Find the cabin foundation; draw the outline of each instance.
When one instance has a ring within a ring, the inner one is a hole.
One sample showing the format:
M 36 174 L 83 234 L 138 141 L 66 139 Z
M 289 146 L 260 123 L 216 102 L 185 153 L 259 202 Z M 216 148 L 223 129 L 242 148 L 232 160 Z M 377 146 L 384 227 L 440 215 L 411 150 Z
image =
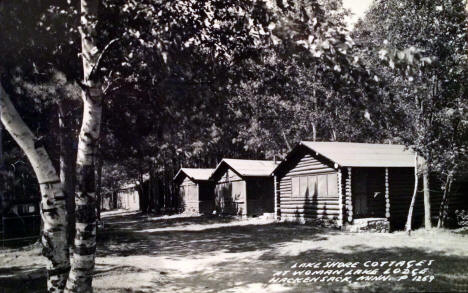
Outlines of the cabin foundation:
M 361 218 L 359 219 L 355 219 L 352 224 L 347 224 L 343 227 L 343 231 L 360 233 L 361 232 L 370 232 L 385 233 L 390 232 L 390 222 L 385 218 Z

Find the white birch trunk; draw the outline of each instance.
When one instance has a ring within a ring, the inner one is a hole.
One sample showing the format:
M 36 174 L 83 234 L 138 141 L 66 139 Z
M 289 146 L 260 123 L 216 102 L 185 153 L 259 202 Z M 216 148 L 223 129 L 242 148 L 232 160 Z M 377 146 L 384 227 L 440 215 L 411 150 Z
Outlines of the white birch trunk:
M 443 228 L 445 225 L 446 218 L 447 214 L 448 204 L 448 198 L 450 193 L 452 181 L 452 175 L 450 172 L 449 175 L 447 175 L 443 197 L 440 204 L 439 212 L 439 216 L 437 226 L 437 228 Z
M 427 161 L 425 165 L 424 163 L 423 178 L 423 187 L 424 207 L 424 217 L 425 229 L 431 229 L 432 227 L 431 216 L 430 195 L 429 173 Z
M 47 285 L 49 292 L 63 292 L 70 267 L 67 237 L 66 200 L 59 177 L 44 146 L 43 147 L 19 115 L 11 101 L 1 85 L 0 86 L 0 96 L 1 120 L 6 129 L 25 153 L 34 170 L 36 176 L 40 185 L 41 197 L 41 215 L 43 222 L 43 228 L 41 240 L 43 247 L 43 254 L 47 259 L 48 284 Z
M 313 136 L 312 140 L 315 141 L 316 141 L 317 137 L 317 131 L 316 124 L 314 121 L 312 124 L 312 130 Z
M 416 153 L 415 158 L 414 177 L 415 180 L 413 193 L 407 217 L 407 221 L 405 226 L 405 230 L 409 235 L 412 229 L 412 221 L 413 211 L 416 200 L 418 184 L 418 156 Z
M 98 139 L 100 134 L 102 104 L 102 91 L 99 85 L 93 79 L 92 72 L 97 63 L 98 55 L 96 36 L 96 31 L 98 4 L 98 0 L 81 0 L 81 27 L 80 31 L 82 44 L 83 82 L 87 89 L 82 91 L 83 107 L 83 117 L 79 140 L 77 158 L 77 188 L 75 200 L 76 208 L 76 230 L 73 254 L 71 261 L 71 269 L 65 292 L 93 292 L 92 285 L 92 278 L 95 261 L 96 239 L 96 208 L 95 175 L 94 171 Z

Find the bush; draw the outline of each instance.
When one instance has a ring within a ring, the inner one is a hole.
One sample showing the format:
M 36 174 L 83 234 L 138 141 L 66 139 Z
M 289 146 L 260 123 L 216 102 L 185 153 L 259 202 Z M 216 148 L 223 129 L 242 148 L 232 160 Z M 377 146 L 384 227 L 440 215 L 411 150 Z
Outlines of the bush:
M 455 212 L 456 222 L 459 227 L 468 227 L 468 210 L 456 210 Z

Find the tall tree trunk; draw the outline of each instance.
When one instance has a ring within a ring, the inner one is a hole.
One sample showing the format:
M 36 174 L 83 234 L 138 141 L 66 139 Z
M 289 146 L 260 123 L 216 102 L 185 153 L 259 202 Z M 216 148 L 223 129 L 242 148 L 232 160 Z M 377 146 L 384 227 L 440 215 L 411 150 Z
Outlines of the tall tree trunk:
M 445 226 L 446 216 L 447 216 L 448 204 L 448 199 L 450 192 L 452 182 L 453 178 L 451 173 L 447 175 L 443 197 L 440 206 L 439 211 L 439 215 L 438 219 L 437 228 L 441 228 Z
M 102 90 L 100 86 L 95 80 L 95 71 L 99 57 L 97 48 L 96 31 L 98 13 L 98 0 L 81 0 L 81 27 L 80 32 L 82 45 L 83 77 L 83 83 L 86 88 L 82 90 L 83 110 L 83 118 L 79 138 L 77 158 L 77 188 L 75 200 L 76 208 L 76 232 L 70 273 L 66 288 L 66 292 L 92 292 L 92 278 L 95 261 L 96 239 L 96 208 L 95 163 L 98 139 L 100 134 L 102 110 Z
M 316 124 L 314 121 L 312 124 L 312 131 L 313 135 L 312 140 L 315 141 L 316 141 L 317 137 L 317 129 Z
M 412 227 L 412 221 L 413 211 L 416 199 L 417 194 L 418 182 L 418 157 L 416 153 L 415 158 L 414 177 L 415 182 L 414 184 L 414 188 L 412 197 L 408 213 L 407 220 L 405 227 L 405 231 L 409 234 L 410 234 Z
M 292 148 L 287 138 L 284 130 L 282 130 L 282 136 L 288 149 L 289 152 L 290 150 L 291 152 Z
M 331 129 L 331 140 L 333 141 L 337 141 L 337 137 L 336 132 L 334 129 Z
M 66 202 L 67 208 L 68 230 L 69 246 L 72 247 L 75 233 L 75 207 L 74 198 L 76 179 L 76 173 L 75 169 L 76 161 L 74 145 L 73 127 L 69 117 L 70 110 L 66 100 L 61 99 L 58 103 L 59 113 L 59 134 L 60 156 L 60 179 L 63 187 L 63 191 L 67 199 Z
M 70 268 L 67 240 L 66 197 L 63 191 L 61 181 L 43 144 L 38 140 L 27 126 L 19 115 L 11 101 L 1 85 L 0 86 L 0 104 L 1 120 L 6 129 L 24 152 L 32 166 L 40 186 L 41 196 L 41 201 L 40 210 L 43 223 L 43 227 L 41 240 L 43 247 L 43 255 L 47 257 L 47 262 L 46 266 L 48 274 L 48 278 L 47 287 L 49 292 L 63 292 Z
M 3 148 L 3 125 L 4 124 L 0 123 L 0 218 L 2 215 L 2 211 L 3 205 L 2 207 L 3 202 L 4 194 L 6 190 L 6 179 L 5 164 Z M 1 115 L 1 111 L 0 110 L 0 115 Z M 0 121 L 1 119 L 1 117 L 0 116 Z M 0 106 L 1 108 L 1 103 Z
M 96 170 L 96 188 L 97 208 L 97 219 L 101 221 L 101 217 L 102 197 L 102 175 L 103 161 L 102 157 L 101 146 L 99 146 Z
M 148 206 L 148 196 L 144 191 L 142 183 L 143 179 L 142 180 L 143 177 L 142 170 L 139 170 L 138 175 L 138 177 L 135 183 L 135 187 L 134 188 L 135 190 L 138 194 L 139 200 L 139 209 L 140 211 L 145 212 Z
M 424 204 L 424 217 L 425 229 L 430 229 L 432 228 L 431 217 L 430 194 L 429 173 L 429 165 L 426 161 L 423 167 L 423 184 Z

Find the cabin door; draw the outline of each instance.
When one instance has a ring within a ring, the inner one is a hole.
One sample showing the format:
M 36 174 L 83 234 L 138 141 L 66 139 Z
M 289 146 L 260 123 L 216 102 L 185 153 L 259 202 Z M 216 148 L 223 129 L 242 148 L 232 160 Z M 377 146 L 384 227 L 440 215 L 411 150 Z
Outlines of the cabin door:
M 368 175 L 366 171 L 361 169 L 362 170 L 356 170 L 353 174 L 352 179 L 353 185 L 352 192 L 354 200 L 353 201 L 353 206 L 354 214 L 355 218 L 365 217 L 368 216 L 368 192 L 367 183 Z

